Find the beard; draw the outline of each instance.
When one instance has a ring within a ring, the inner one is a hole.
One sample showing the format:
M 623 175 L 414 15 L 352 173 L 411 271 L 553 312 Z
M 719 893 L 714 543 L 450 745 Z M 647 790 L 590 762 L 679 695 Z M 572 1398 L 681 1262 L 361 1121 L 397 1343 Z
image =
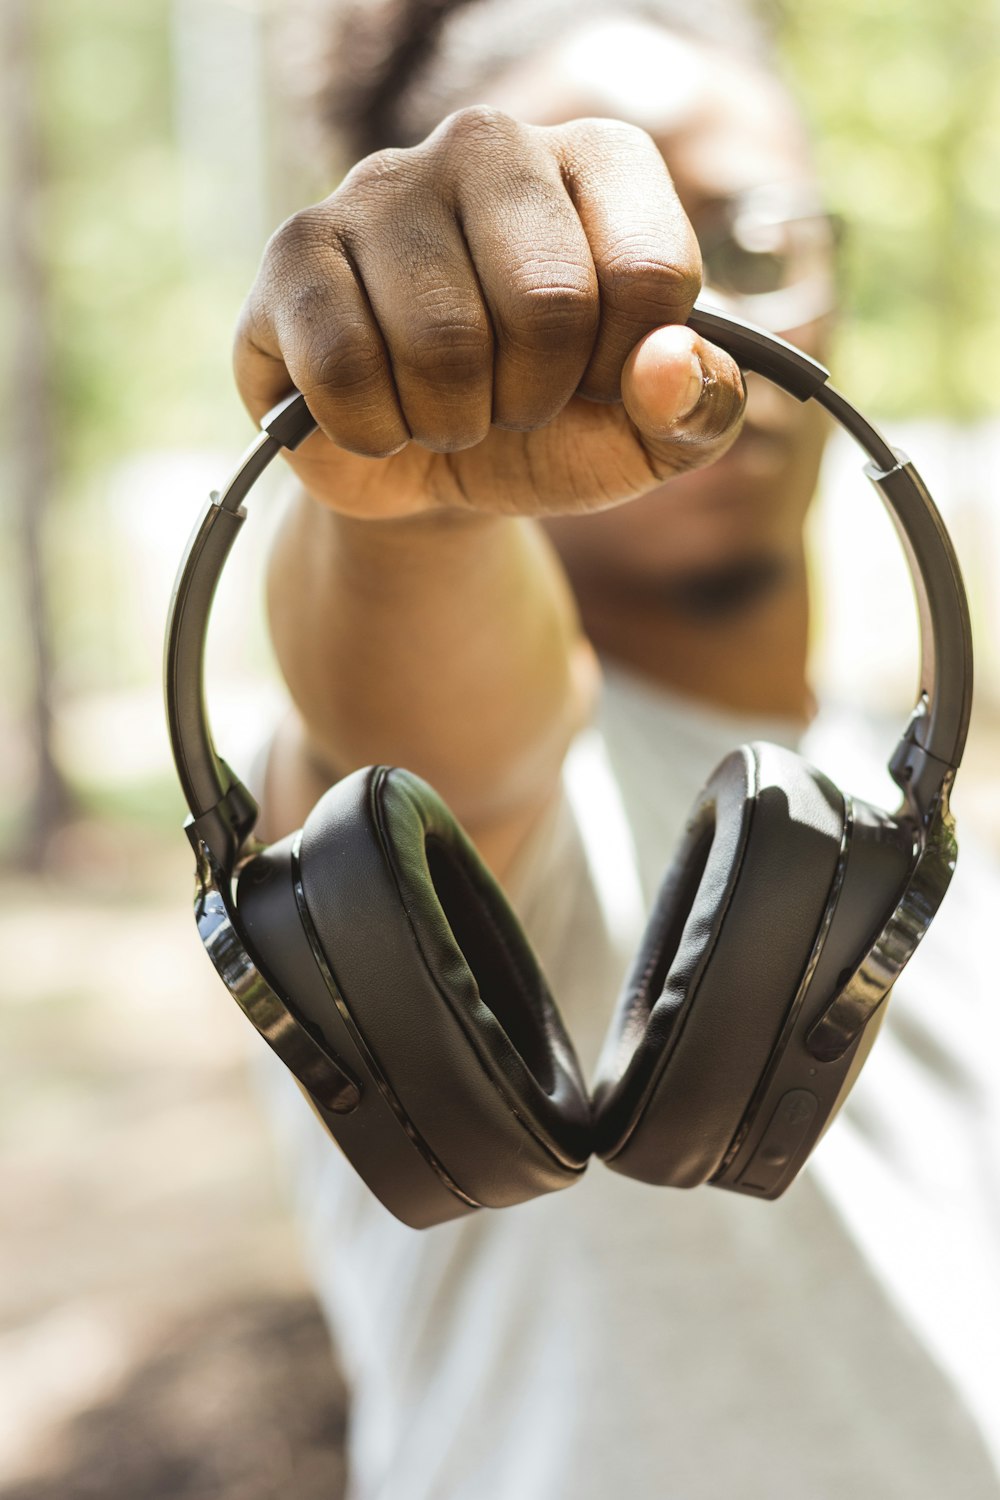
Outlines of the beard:
M 791 574 L 791 559 L 776 553 L 767 553 L 700 569 L 696 569 L 667 578 L 643 580 L 638 586 L 646 604 L 656 605 L 688 620 L 706 623 L 730 619 L 753 607 L 782 587 Z

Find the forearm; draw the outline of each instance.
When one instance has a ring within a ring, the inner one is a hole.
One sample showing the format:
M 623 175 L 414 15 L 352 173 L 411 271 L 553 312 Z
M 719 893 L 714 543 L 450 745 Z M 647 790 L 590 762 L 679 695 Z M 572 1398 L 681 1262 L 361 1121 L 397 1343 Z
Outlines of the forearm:
M 591 652 L 581 637 L 571 592 L 543 532 L 532 521 L 452 513 L 389 521 L 365 521 L 339 515 L 300 493 L 292 502 L 275 542 L 269 569 L 269 613 L 275 650 L 299 717 L 278 746 L 282 774 L 270 778 L 268 818 L 273 833 L 301 821 L 318 786 L 366 763 L 403 764 L 432 782 L 473 836 L 497 849 L 544 804 L 554 787 L 568 742 L 588 713 L 596 678 Z
M 731 358 L 684 327 L 701 281 L 697 245 L 654 140 L 631 125 L 591 118 L 556 127 L 528 126 L 495 111 L 474 107 L 451 116 L 420 148 L 378 153 L 355 166 L 330 199 L 294 215 L 272 237 L 241 315 L 233 358 L 240 392 L 255 419 L 295 386 L 304 393 L 319 427 L 287 459 L 313 500 L 297 499 L 277 542 L 271 573 L 271 618 L 276 651 L 299 714 L 278 736 L 267 779 L 265 816 L 271 838 L 299 822 L 325 782 L 371 761 L 401 762 L 435 784 L 497 870 L 554 792 L 566 746 L 588 712 L 597 675 L 564 578 L 533 517 L 586 514 L 625 502 L 723 452 L 740 428 L 744 382 Z

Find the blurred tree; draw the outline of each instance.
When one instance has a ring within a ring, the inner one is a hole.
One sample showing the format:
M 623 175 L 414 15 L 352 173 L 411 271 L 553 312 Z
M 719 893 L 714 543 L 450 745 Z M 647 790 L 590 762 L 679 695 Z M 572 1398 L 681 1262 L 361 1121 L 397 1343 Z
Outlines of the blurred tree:
M 845 275 L 848 304 L 840 351 L 859 399 L 888 416 L 935 413 L 963 421 L 996 414 L 1000 408 L 993 371 L 1000 334 L 1000 281 L 995 274 L 1000 248 L 1000 7 L 988 0 L 844 0 L 820 7 L 808 0 L 779 0 L 784 53 L 802 104 L 813 123 L 819 159 L 833 205 L 849 223 Z
M 47 573 L 43 565 L 42 539 L 53 490 L 54 468 L 54 416 L 51 342 L 48 336 L 49 300 L 45 260 L 41 243 L 41 201 L 45 184 L 36 77 L 36 38 L 31 0 L 2 0 L 0 7 L 0 54 L 3 70 L 0 98 L 8 152 L 8 207 L 6 215 L 8 283 L 11 300 L 11 378 L 7 409 L 12 506 L 17 522 L 17 570 L 30 648 L 30 722 L 34 773 L 27 816 L 16 843 L 15 862 L 32 869 L 43 865 L 48 841 L 70 807 L 69 793 L 53 752 L 52 656 Z
M 35 79 L 16 59 L 24 44 L 11 34 L 4 49 L 7 171 L 23 206 L 7 211 L 5 229 L 34 257 L 33 284 L 23 295 L 8 277 L 0 286 L 0 328 L 20 331 L 0 417 L 30 472 L 17 486 L 53 496 L 43 577 L 49 580 L 52 644 L 48 646 L 41 603 L 29 610 L 38 627 L 30 641 L 22 619 L 26 583 L 41 598 L 37 568 L 0 551 L 0 671 L 15 686 L 6 697 L 36 723 L 43 802 L 61 796 L 47 728 L 54 699 L 150 682 L 157 668 L 131 626 L 125 589 L 130 555 L 112 531 L 108 481 L 123 455 L 162 449 L 237 448 L 247 428 L 228 373 L 231 330 L 266 230 L 291 204 L 259 208 L 267 150 L 268 83 L 254 28 L 284 7 L 276 0 L 0 0 L 7 28 L 29 14 L 36 38 Z M 1000 328 L 1000 16 L 992 0 L 857 0 L 760 0 L 779 10 L 786 68 L 814 124 L 818 155 L 831 202 L 849 221 L 845 276 L 849 298 L 838 362 L 851 372 L 851 395 L 888 417 L 935 413 L 957 422 L 976 421 L 999 411 L 993 369 Z M 37 560 L 42 506 L 24 505 L 24 545 Z M 283 159 L 278 186 L 299 181 L 301 161 Z M 40 361 L 38 395 L 29 399 L 32 361 Z M 31 175 L 44 156 L 44 185 Z

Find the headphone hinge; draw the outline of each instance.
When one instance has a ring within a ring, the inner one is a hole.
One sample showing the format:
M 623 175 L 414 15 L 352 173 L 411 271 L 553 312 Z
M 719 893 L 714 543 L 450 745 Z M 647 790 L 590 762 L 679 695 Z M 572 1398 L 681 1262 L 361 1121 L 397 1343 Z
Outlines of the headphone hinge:
M 920 737 L 927 729 L 927 694 L 922 694 L 902 736 L 893 753 L 888 766 L 891 777 L 904 793 L 905 804 L 900 813 L 914 815 L 921 826 L 928 827 L 935 814 L 943 791 L 950 787 L 950 779 L 954 778 L 955 768 L 934 755 L 920 743 Z
M 184 823 L 185 832 L 198 859 L 203 845 L 220 869 L 230 873 L 234 870 L 240 851 L 256 823 L 259 811 L 258 805 L 242 782 L 236 778 L 224 761 L 219 763 L 230 783 L 225 795 L 215 806 L 196 817 L 191 816 Z

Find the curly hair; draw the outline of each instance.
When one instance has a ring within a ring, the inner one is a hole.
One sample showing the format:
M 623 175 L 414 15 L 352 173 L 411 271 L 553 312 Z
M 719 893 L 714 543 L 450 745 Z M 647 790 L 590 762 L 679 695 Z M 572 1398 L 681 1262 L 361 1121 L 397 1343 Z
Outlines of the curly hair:
M 768 61 L 772 48 L 771 26 L 759 9 L 752 9 L 746 0 L 573 0 L 307 0 L 298 12 L 299 44 L 294 66 L 323 136 L 347 162 L 388 146 L 409 146 L 422 139 L 446 114 L 474 96 L 509 66 L 546 46 L 569 27 L 611 16 L 651 21 L 679 34 L 719 46 L 759 62 Z

